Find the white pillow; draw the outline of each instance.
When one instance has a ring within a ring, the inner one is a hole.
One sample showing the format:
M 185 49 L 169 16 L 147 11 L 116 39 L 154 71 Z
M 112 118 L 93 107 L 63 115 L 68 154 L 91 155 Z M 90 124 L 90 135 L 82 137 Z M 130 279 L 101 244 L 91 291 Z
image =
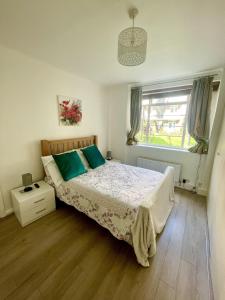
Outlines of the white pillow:
M 54 159 L 52 155 L 48 156 L 41 157 L 42 161 L 45 171 L 46 175 L 51 178 L 55 186 L 57 187 L 64 181 L 62 176 Z
M 89 163 L 88 162 L 82 151 L 80 149 L 76 149 L 76 151 L 78 154 L 86 170 L 87 168 L 87 170 L 90 169 Z

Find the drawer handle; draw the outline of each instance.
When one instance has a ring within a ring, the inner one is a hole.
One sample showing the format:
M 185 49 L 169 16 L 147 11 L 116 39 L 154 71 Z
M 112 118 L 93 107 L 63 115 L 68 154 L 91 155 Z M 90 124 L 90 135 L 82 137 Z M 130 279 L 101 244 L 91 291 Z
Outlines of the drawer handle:
M 34 203 L 38 203 L 44 201 L 45 199 L 46 198 L 41 198 L 43 199 L 40 199 L 36 201 L 34 201 Z
M 38 214 L 46 210 L 46 208 L 43 209 L 36 212 L 34 213 Z

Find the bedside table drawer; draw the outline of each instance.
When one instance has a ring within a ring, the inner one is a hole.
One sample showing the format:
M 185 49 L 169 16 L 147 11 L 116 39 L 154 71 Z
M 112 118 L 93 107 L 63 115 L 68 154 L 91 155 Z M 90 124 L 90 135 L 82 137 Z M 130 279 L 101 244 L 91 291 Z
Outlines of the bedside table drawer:
M 54 208 L 55 208 L 55 201 L 51 201 L 48 199 L 44 199 L 44 200 L 33 204 L 33 205 L 30 209 L 31 212 L 33 212 L 38 215 L 40 213 L 45 210 L 50 210 Z
M 22 222 L 23 224 L 27 224 L 32 222 L 37 219 L 55 210 L 55 203 L 46 202 L 42 202 L 42 204 L 38 207 L 34 207 L 31 209 L 23 212 L 21 216 L 22 218 Z
M 53 204 L 55 203 L 54 192 L 52 191 L 48 191 L 50 192 L 39 195 L 33 197 L 27 201 L 21 204 L 21 211 L 25 211 L 23 212 L 30 210 L 37 210 L 40 208 L 48 206 L 50 204 L 54 205 Z

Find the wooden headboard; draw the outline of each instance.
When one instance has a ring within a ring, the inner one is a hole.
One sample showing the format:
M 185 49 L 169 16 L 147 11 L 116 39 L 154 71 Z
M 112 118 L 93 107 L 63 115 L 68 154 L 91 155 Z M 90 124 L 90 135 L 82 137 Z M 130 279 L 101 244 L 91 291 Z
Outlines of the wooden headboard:
M 96 135 L 92 135 L 92 136 L 76 138 L 67 139 L 55 140 L 41 140 L 41 150 L 42 156 L 46 156 L 54 154 L 56 154 L 68 151 L 74 149 L 85 147 L 93 144 L 97 145 L 97 137 Z

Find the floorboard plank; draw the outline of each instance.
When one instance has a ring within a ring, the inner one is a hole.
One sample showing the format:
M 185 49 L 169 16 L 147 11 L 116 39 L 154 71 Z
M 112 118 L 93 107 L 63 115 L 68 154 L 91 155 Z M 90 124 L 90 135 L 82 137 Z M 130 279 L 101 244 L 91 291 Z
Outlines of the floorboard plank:
M 181 201 L 183 200 L 179 199 L 179 203 L 177 205 L 177 213 L 175 219 L 175 227 L 174 225 L 173 230 L 171 233 L 171 237 L 166 256 L 162 267 L 160 279 L 166 283 L 172 288 L 176 288 L 176 284 L 178 273 L 181 255 L 182 253 L 182 247 L 183 239 L 185 228 L 186 221 L 187 209 L 186 201 Z
M 192 300 L 196 299 L 195 286 L 195 282 L 196 278 L 195 269 L 193 265 L 188 262 L 184 261 L 186 260 L 181 260 L 178 277 L 176 292 L 176 299 L 179 300 Z
M 156 295 L 155 299 L 158 300 L 175 300 L 175 290 L 167 285 L 167 284 L 162 281 L 161 282 L 160 280 L 159 285 Z

